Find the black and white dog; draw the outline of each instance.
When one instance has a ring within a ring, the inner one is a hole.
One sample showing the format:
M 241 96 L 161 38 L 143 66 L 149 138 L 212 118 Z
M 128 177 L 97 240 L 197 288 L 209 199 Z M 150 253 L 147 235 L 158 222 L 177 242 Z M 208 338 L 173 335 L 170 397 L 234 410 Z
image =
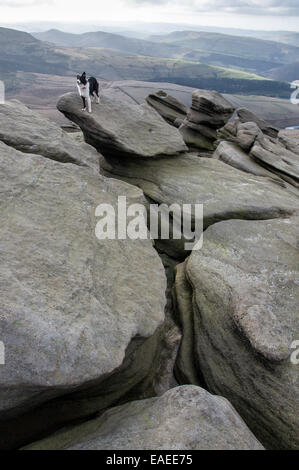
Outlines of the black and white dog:
M 85 71 L 81 76 L 77 74 L 77 85 L 78 91 L 82 99 L 83 103 L 83 111 L 87 110 L 86 109 L 86 103 L 88 108 L 88 112 L 91 113 L 91 98 L 95 99 L 96 103 L 100 103 L 99 96 L 99 84 L 96 78 L 92 77 L 87 79 Z

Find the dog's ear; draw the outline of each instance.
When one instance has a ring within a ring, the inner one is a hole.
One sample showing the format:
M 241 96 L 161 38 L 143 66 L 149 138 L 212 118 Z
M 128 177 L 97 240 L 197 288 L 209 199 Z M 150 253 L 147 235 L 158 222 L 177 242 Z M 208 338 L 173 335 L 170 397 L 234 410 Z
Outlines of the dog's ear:
M 80 81 L 84 84 L 82 85 L 86 85 L 87 81 L 86 77 L 86 73 L 84 71 L 82 75 L 80 78 Z

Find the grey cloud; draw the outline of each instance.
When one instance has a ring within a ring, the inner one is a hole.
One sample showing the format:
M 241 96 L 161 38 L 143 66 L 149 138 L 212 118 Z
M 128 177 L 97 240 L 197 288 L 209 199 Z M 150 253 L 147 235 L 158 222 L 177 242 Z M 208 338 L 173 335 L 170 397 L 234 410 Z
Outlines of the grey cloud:
M 299 9 L 298 0 L 183 0 L 126 0 L 133 4 L 142 6 L 147 5 L 155 5 L 172 4 L 181 5 L 186 8 L 186 7 L 195 12 L 225 12 L 239 14 L 266 15 L 299 16 Z

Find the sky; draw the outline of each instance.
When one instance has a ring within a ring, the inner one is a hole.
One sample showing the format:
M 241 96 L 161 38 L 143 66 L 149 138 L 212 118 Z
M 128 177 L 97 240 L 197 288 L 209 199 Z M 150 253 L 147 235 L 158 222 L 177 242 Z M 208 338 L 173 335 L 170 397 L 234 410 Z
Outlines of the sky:
M 0 12 L 1 24 L 31 22 L 40 22 L 44 21 L 65 23 L 78 22 L 94 24 L 108 22 L 158 22 L 196 24 L 204 26 L 217 26 L 242 29 L 287 30 L 299 31 L 299 0 L 84 0 L 0 0 Z

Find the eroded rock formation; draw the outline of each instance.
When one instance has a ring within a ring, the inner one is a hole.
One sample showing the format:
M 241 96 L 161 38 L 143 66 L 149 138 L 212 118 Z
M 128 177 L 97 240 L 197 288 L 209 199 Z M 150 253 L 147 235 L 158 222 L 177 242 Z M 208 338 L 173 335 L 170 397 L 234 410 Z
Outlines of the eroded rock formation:
M 298 448 L 298 390 L 296 367 L 291 360 L 293 342 L 298 339 L 298 316 L 296 312 L 298 261 L 296 238 L 298 231 L 298 141 L 282 133 L 245 110 L 238 110 L 238 119 L 232 119 L 234 107 L 218 93 L 199 90 L 194 92 L 192 106 L 179 130 L 175 127 L 186 112 L 185 107 L 168 95 L 156 94 L 148 98 L 150 104 L 136 105 L 103 97 L 91 115 L 82 112 L 80 98 L 73 93 L 62 96 L 57 108 L 82 129 L 86 143 L 78 136 L 72 138 L 55 125 L 17 102 L 0 105 L 1 238 L 0 249 L 1 291 L 0 339 L 5 345 L 5 366 L 0 365 L 0 449 L 13 449 L 38 441 L 28 447 L 34 449 L 225 449 Z M 97 221 L 95 210 L 99 204 L 109 204 L 117 211 L 118 196 L 126 196 L 128 204 L 139 203 L 149 211 L 149 204 L 203 204 L 203 245 L 200 250 L 186 251 L 183 240 L 97 239 L 95 232 Z M 65 431 L 58 431 L 71 423 L 72 427 Z
M 162 450 L 262 450 L 263 448 L 244 423 L 227 400 L 221 397 L 211 395 L 206 391 L 198 387 L 190 386 L 183 386 L 172 389 L 159 398 L 153 398 L 129 403 L 120 407 L 111 409 L 99 418 L 71 429 L 61 434 L 29 446 L 26 450 Z

